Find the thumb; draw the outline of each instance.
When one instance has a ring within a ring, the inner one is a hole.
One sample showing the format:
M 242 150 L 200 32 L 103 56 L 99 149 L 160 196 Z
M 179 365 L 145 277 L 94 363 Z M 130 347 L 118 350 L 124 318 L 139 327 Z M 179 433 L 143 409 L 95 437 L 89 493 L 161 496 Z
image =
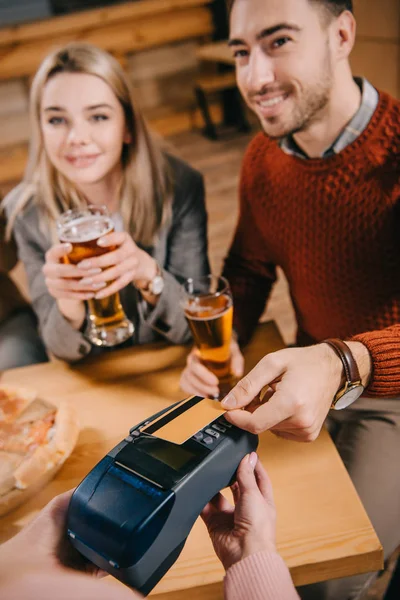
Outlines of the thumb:
M 245 456 L 242 460 L 237 470 L 236 477 L 240 492 L 240 499 L 245 494 L 251 491 L 257 490 L 258 492 L 258 487 L 254 471 L 258 460 L 258 456 L 254 451 L 250 454 Z
M 250 371 L 248 375 L 241 379 L 237 384 L 221 402 L 223 408 L 229 410 L 241 408 L 247 406 L 259 394 L 263 387 L 270 383 L 282 374 L 282 368 L 276 360 L 271 359 L 274 353 L 266 356 Z

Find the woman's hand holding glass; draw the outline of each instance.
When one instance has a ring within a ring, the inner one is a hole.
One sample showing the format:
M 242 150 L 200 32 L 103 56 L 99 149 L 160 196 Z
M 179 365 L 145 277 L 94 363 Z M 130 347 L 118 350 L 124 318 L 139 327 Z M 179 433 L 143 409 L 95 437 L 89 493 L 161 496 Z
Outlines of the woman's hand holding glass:
M 68 243 L 59 243 L 52 246 L 47 252 L 45 256 L 45 263 L 43 267 L 43 273 L 45 278 L 45 282 L 50 295 L 56 299 L 60 311 L 71 323 L 75 329 L 79 329 L 84 321 L 85 315 L 85 308 L 84 301 L 94 298 L 96 290 L 92 285 L 83 286 L 81 282 L 82 278 L 89 275 L 88 271 L 71 264 L 66 264 L 62 261 L 72 249 L 72 245 Z M 95 268 L 90 271 L 91 275 L 99 274 L 101 269 Z
M 84 301 L 105 298 L 120 290 L 133 281 L 144 287 L 157 274 L 157 264 L 151 256 L 137 246 L 128 233 L 122 232 L 113 232 L 98 239 L 98 245 L 104 248 L 110 247 L 110 251 L 103 255 L 84 260 L 76 265 L 63 263 L 73 246 L 68 243 L 59 243 L 52 246 L 46 254 L 43 270 L 46 285 L 50 295 L 56 299 L 61 312 L 72 324 L 76 329 L 80 329 L 85 317 L 85 310 Z
M 104 248 L 110 247 L 110 251 L 102 255 L 81 261 L 77 266 L 85 275 L 79 283 L 85 288 L 89 286 L 98 286 L 94 298 L 101 299 L 119 291 L 132 282 L 139 284 L 139 287 L 145 287 L 157 274 L 157 263 L 149 254 L 138 247 L 127 232 L 112 232 L 98 239 L 98 245 Z
M 271 482 L 256 453 L 252 453 L 242 460 L 237 471 L 237 480 L 231 488 L 234 500 L 234 506 L 219 492 L 203 510 L 201 515 L 206 525 L 216 553 L 226 570 L 234 564 L 250 555 L 260 552 L 268 551 L 276 552 L 276 511 L 273 496 Z

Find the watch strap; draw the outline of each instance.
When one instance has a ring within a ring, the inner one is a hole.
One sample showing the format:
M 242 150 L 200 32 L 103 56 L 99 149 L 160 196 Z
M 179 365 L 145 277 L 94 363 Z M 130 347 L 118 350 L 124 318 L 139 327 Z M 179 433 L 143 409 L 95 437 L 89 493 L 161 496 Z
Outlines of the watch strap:
M 350 383 L 357 383 L 361 381 L 359 370 L 355 359 L 351 351 L 345 342 L 337 338 L 324 339 L 324 343 L 327 343 L 335 352 L 342 362 L 346 379 Z

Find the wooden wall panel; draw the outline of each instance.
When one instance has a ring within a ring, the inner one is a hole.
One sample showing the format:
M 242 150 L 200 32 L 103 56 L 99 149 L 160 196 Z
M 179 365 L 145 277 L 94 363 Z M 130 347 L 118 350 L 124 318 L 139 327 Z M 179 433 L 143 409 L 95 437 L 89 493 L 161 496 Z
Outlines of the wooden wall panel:
M 191 82 L 194 81 L 197 70 L 197 63 L 195 52 L 197 45 L 196 41 L 185 41 L 185 42 L 148 50 L 130 56 L 128 60 L 128 68 L 138 99 L 139 104 L 146 112 L 164 108 L 174 109 L 188 108 L 193 105 L 194 100 Z
M 355 13 L 357 21 L 357 41 L 351 59 L 353 70 L 357 74 L 366 76 L 375 86 L 387 91 L 396 97 L 400 99 L 400 0 L 355 0 Z
M 399 46 L 393 43 L 383 43 L 372 41 L 368 41 L 358 40 L 351 56 L 351 62 L 354 74 L 365 76 L 372 84 L 378 88 L 386 91 L 395 97 L 400 97 L 399 92 Z
M 400 38 L 400 0 L 355 0 L 354 4 L 357 21 L 357 30 L 358 36 L 369 36 L 392 40 Z

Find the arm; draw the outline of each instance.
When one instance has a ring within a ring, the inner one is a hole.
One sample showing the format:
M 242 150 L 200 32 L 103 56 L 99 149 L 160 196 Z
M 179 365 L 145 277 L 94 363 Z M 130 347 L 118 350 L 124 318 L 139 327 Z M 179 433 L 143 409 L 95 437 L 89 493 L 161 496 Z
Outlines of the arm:
M 340 360 L 331 347 L 324 343 L 303 348 L 288 348 L 265 356 L 233 389 L 221 403 L 230 411 L 225 417 L 235 425 L 256 433 L 269 429 L 281 437 L 292 440 L 303 441 L 312 441 L 317 438 L 327 415 L 336 392 L 342 387 L 343 367 Z M 380 396 L 400 396 L 399 340 L 400 326 L 395 325 L 384 330 L 360 335 L 346 342 L 353 354 L 358 366 L 363 385 L 366 389 L 366 395 L 373 395 L 374 390 L 378 390 Z M 384 351 L 388 347 L 393 348 L 392 353 Z M 371 344 L 372 350 L 370 354 L 367 344 Z M 263 390 L 267 390 L 264 396 L 260 399 Z M 378 360 L 374 364 L 374 352 Z M 240 410 L 247 406 L 248 410 Z
M 289 572 L 284 562 L 277 552 L 275 539 L 276 513 L 271 483 L 266 472 L 258 459 L 256 453 L 252 453 L 243 459 L 237 471 L 237 482 L 231 487 L 235 506 L 231 505 L 222 494 L 218 494 L 203 510 L 202 517 L 207 527 L 216 553 L 227 572 L 224 582 L 225 600 L 299 600 L 293 584 Z
M 224 582 L 224 600 L 300 600 L 295 589 L 290 575 L 289 570 L 280 555 L 276 552 L 269 551 L 264 551 L 245 558 L 228 569 Z
M 171 159 L 174 169 L 175 194 L 172 207 L 172 224 L 159 232 L 160 240 L 156 246 L 153 259 L 150 253 L 138 247 L 128 232 L 113 232 L 97 240 L 100 246 L 114 246 L 118 248 L 100 256 L 84 260 L 78 266 L 82 269 L 101 269 L 100 273 L 82 280 L 81 284 L 107 286 L 96 292 L 95 298 L 103 298 L 131 284 L 139 289 L 142 299 L 138 304 L 139 313 L 141 321 L 172 343 L 186 343 L 190 338 L 189 329 L 180 304 L 181 296 L 181 281 L 189 277 L 195 277 L 209 273 L 209 267 L 207 253 L 207 217 L 204 201 L 204 187 L 201 175 L 177 159 Z M 156 259 L 163 271 L 164 289 L 160 295 L 154 297 L 140 290 L 158 273 Z
M 232 341 L 231 348 L 231 371 L 237 377 L 242 377 L 244 368 L 244 360 L 237 342 L 244 345 L 248 342 L 256 327 L 264 309 L 271 290 L 276 278 L 276 270 L 273 261 L 269 260 L 268 253 L 257 220 L 257 205 L 252 203 L 248 189 L 248 181 L 251 181 L 251 174 L 247 173 L 245 157 L 240 186 L 240 213 L 234 239 L 225 262 L 223 274 L 228 280 L 232 291 L 234 308 L 233 327 L 237 335 Z M 218 397 L 219 391 L 217 377 L 201 363 L 197 350 L 193 349 L 188 357 L 186 366 L 181 376 L 180 385 L 185 393 L 202 395 L 210 397 Z
M 257 212 L 257 204 L 252 200 L 249 188 L 249 182 L 253 179 L 245 157 L 242 170 L 240 188 L 240 212 L 236 230 L 232 244 L 225 262 L 223 274 L 229 281 L 233 295 L 234 309 L 234 328 L 238 334 L 240 344 L 247 344 L 257 325 L 263 311 L 276 278 L 276 268 L 272 259 L 268 254 L 259 224 Z
M 205 206 L 203 178 L 200 174 L 173 158 L 175 187 L 175 192 L 172 209 L 172 223 L 167 235 L 166 246 L 166 254 L 162 266 L 164 279 L 164 288 L 156 306 L 150 311 L 146 310 L 144 301 L 140 306 L 141 315 L 144 321 L 169 341 L 173 343 L 186 343 L 191 339 L 190 332 L 180 304 L 182 293 L 181 282 L 190 277 L 195 278 L 209 273 L 207 230 L 207 215 Z
M 46 252 L 51 247 L 51 242 L 42 232 L 39 226 L 39 217 L 36 207 L 32 205 L 15 220 L 14 233 L 18 248 L 20 258 L 23 262 L 27 274 L 32 305 L 39 320 L 39 327 L 42 338 L 48 350 L 59 358 L 71 362 L 79 360 L 89 353 L 91 349 L 90 343 L 86 340 L 80 331 L 74 328 L 70 320 L 62 314 L 55 298 L 51 296 L 47 287 L 43 270 Z
M 382 397 L 391 397 L 400 396 L 400 324 L 396 324 L 382 330 L 378 330 L 355 335 L 348 343 L 358 364 L 361 376 L 364 376 L 367 384 L 366 393 L 369 396 Z

